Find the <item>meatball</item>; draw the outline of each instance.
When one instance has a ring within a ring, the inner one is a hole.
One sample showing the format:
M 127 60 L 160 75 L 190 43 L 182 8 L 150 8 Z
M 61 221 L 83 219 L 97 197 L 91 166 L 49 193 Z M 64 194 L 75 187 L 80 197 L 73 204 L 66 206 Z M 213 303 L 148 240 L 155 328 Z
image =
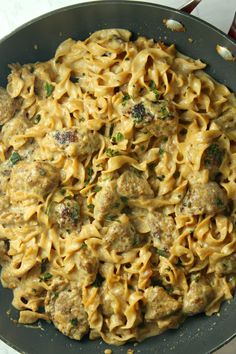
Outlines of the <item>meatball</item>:
M 138 173 L 131 171 L 126 170 L 118 179 L 117 182 L 117 189 L 118 193 L 122 196 L 133 198 L 137 198 L 141 196 L 150 197 L 154 195 L 153 191 L 150 186 L 146 179 L 142 178 Z
M 219 260 L 216 265 L 215 267 L 215 271 L 217 274 L 226 275 L 234 273 L 236 273 L 236 253 L 234 253 L 230 255 Z
M 190 285 L 189 289 L 187 293 L 185 293 L 183 301 L 183 312 L 188 315 L 194 315 L 203 312 L 214 296 L 214 292 L 210 285 L 208 285 L 204 280 L 201 280 L 197 281 L 192 281 Z
M 171 216 L 167 216 L 162 213 L 158 212 L 153 212 L 155 213 L 149 213 L 147 217 L 147 222 L 149 226 L 150 230 L 150 233 L 153 244 L 154 247 L 164 249 L 168 249 L 172 246 L 173 242 L 178 236 L 178 231 L 175 224 L 173 219 Z
M 47 293 L 45 301 L 45 310 L 49 317 L 52 321 L 57 329 L 65 335 L 73 339 L 81 340 L 84 335 L 89 331 L 88 317 L 83 305 L 82 300 L 82 294 L 81 289 L 66 284 L 61 280 L 55 280 Z
M 135 242 L 135 232 L 131 225 L 127 222 L 128 223 L 113 222 L 109 227 L 107 232 L 104 238 L 105 243 L 109 251 L 114 250 L 117 252 L 124 252 L 129 250 L 134 246 Z
M 111 209 L 117 201 L 118 200 L 118 196 L 116 192 L 116 185 L 115 181 L 106 181 L 102 188 L 96 195 L 94 199 L 94 215 L 96 219 L 101 220 Z
M 225 191 L 215 182 L 208 182 L 210 183 L 203 184 L 197 183 L 191 186 L 185 196 L 180 206 L 180 212 L 187 215 L 201 215 L 205 213 L 208 214 L 213 214 L 218 213 L 222 211 L 226 208 L 227 204 L 227 195 Z
M 4 88 L 0 87 L 0 123 L 1 125 L 5 123 L 13 117 L 15 113 L 17 106 L 16 101 L 10 97 L 10 96 Z
M 90 249 L 85 248 L 81 248 L 77 253 L 75 257 L 76 267 L 77 265 L 78 281 L 81 286 L 86 286 L 91 284 L 95 281 L 97 274 L 98 270 L 98 266 L 99 266 L 97 258 L 93 256 L 89 250 Z
M 45 138 L 43 144 L 51 151 L 62 152 L 71 157 L 85 157 L 86 155 L 90 155 L 99 149 L 100 145 L 100 139 L 98 133 L 93 133 L 87 129 L 81 129 L 79 130 L 75 128 L 63 128 L 63 129 L 55 131 L 48 133 Z
M 13 168 L 12 171 L 9 184 L 9 191 L 11 202 L 15 202 L 31 198 L 41 200 L 45 199 L 57 186 L 59 182 L 59 174 L 58 170 L 49 163 L 36 161 L 34 162 L 19 161 Z
M 28 127 L 30 126 L 29 121 L 22 115 L 18 115 L 12 119 L 3 126 L 2 131 L 2 140 L 6 148 L 13 146 L 17 148 L 25 143 L 25 140 L 19 141 L 19 139 L 16 143 L 15 138 L 15 136 L 19 135 L 23 135 Z
M 145 290 L 144 295 L 146 302 L 145 320 L 147 321 L 151 321 L 158 320 L 165 317 L 173 314 L 180 310 L 182 306 L 178 301 L 173 298 L 161 287 L 156 286 L 154 287 L 150 287 Z
M 64 201 L 56 204 L 52 206 L 51 218 L 53 223 L 57 224 L 60 228 L 65 229 L 72 229 L 79 226 L 80 220 L 80 206 L 78 202 L 78 201 L 70 199 L 65 199 Z

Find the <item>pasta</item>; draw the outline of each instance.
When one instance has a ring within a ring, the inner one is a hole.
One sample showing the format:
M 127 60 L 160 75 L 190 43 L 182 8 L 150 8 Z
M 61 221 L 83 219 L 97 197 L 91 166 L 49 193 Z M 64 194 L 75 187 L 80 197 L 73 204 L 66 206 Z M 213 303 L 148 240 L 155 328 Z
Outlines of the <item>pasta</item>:
M 49 320 L 65 335 L 78 340 L 88 333 L 90 339 L 102 338 L 106 343 L 119 345 L 131 340 L 141 340 L 161 333 L 170 328 L 177 328 L 187 317 L 202 312 L 211 315 L 219 311 L 221 303 L 232 298 L 236 283 L 236 97 L 225 86 L 215 81 L 204 72 L 205 64 L 180 54 L 173 45 L 169 46 L 141 37 L 134 41 L 130 40 L 131 33 L 121 28 L 97 31 L 84 41 L 67 40 L 60 44 L 52 60 L 30 64 L 12 64 L 7 89 L 0 88 L 0 113 L 1 129 L 0 152 L 0 252 L 2 285 L 13 290 L 13 306 L 20 311 L 19 323 L 32 323 L 40 319 Z

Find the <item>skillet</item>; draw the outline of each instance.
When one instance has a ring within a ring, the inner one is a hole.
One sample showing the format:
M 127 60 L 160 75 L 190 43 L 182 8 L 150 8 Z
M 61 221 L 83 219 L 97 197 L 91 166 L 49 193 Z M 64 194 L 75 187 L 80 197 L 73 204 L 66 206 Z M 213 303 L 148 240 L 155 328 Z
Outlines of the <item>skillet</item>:
M 236 42 L 212 26 L 197 18 L 164 6 L 132 1 L 112 0 L 80 4 L 67 7 L 51 12 L 36 19 L 19 28 L 0 41 L 0 86 L 5 85 L 9 70 L 7 64 L 17 62 L 24 63 L 47 60 L 51 58 L 60 42 L 69 37 L 76 39 L 85 39 L 90 33 L 100 29 L 117 27 L 131 30 L 134 38 L 140 34 L 168 44 L 175 43 L 179 51 L 195 59 L 199 58 L 208 64 L 206 71 L 217 80 L 229 87 L 232 91 L 236 92 L 236 61 L 225 61 L 215 50 L 217 44 L 227 47 L 236 57 Z M 74 341 L 62 335 L 51 324 L 39 322 L 36 326 L 25 326 L 14 323 L 14 319 L 17 319 L 17 312 L 11 307 L 12 295 L 11 290 L 3 289 L 0 285 L 0 338 L 8 344 L 22 353 L 33 354 L 40 354 L 91 353 L 102 354 L 106 348 L 111 348 L 114 354 L 126 353 L 129 348 L 134 349 L 136 353 L 144 353 L 149 354 L 159 353 L 168 354 L 172 353 L 179 354 L 185 353 L 198 354 L 211 353 L 234 337 L 236 333 L 236 297 L 231 302 L 222 304 L 220 315 L 214 315 L 210 317 L 200 315 L 187 319 L 183 325 L 177 330 L 170 330 L 159 336 L 148 339 L 138 345 L 129 343 L 121 347 L 116 347 L 105 344 L 101 340 L 90 341 L 86 338 L 80 342 Z M 164 26 L 163 19 L 173 18 L 185 26 L 186 32 L 172 32 Z

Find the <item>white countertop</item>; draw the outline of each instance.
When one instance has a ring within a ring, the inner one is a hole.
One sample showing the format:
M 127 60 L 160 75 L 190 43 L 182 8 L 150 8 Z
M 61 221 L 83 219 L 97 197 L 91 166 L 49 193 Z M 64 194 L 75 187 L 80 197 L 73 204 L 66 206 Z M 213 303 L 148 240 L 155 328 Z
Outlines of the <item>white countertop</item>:
M 40 1 L 32 0 L 0 0 L 0 38 L 4 37 L 14 29 L 26 22 L 40 15 L 61 7 L 79 3 L 86 2 L 86 0 L 81 1 L 79 0 L 38 0 Z M 232 22 L 234 14 L 236 10 L 236 0 L 202 0 L 202 3 L 194 10 L 193 14 L 216 26 L 224 32 L 228 32 L 229 27 Z M 150 0 L 146 2 L 152 2 L 177 8 L 182 5 L 188 2 L 188 0 Z M 218 351 L 217 354 L 236 354 L 236 339 L 235 339 Z M 0 354 L 19 354 L 15 351 L 0 340 Z

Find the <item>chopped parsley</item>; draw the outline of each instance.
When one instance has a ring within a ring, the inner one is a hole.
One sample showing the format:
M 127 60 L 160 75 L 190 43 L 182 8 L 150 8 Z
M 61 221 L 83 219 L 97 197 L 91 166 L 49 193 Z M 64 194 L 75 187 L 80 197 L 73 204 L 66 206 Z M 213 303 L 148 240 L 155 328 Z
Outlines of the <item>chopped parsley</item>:
M 104 280 L 104 278 L 102 278 L 102 276 L 98 273 L 94 282 L 92 285 L 93 287 L 98 288 L 101 286 Z
M 137 234 L 135 234 L 133 241 L 133 246 L 138 246 L 140 243 L 140 236 Z
M 92 167 L 89 167 L 87 171 L 87 179 L 85 181 L 85 185 L 87 185 L 90 181 L 91 180 L 93 175 L 93 171 Z
M 215 204 L 220 207 L 221 206 L 225 205 L 224 204 L 223 201 L 219 198 L 217 197 L 215 200 Z
M 158 255 L 163 257 L 168 258 L 168 252 L 162 249 L 156 249 L 156 251 Z
M 81 249 L 87 249 L 87 244 L 84 242 L 83 242 L 80 248 Z
M 73 222 L 77 222 L 79 218 L 79 214 L 80 210 L 79 206 L 75 206 L 71 209 L 70 214 L 70 216 Z
M 130 98 L 131 98 L 129 94 L 127 92 L 123 97 L 122 102 L 123 107 Z
M 120 132 L 119 132 L 112 138 L 112 142 L 115 143 L 121 142 L 124 138 L 124 135 Z
M 160 96 L 155 83 L 152 79 L 149 84 L 149 87 L 150 89 L 155 95 L 156 100 L 158 100 Z
M 134 106 L 132 110 L 132 116 L 135 123 L 140 123 L 144 120 L 146 113 L 144 105 L 141 103 L 134 105 Z
M 165 151 L 163 147 L 160 147 L 159 150 L 159 154 L 162 155 L 163 155 Z
M 45 281 L 46 281 L 52 278 L 52 274 L 48 272 L 45 273 L 40 276 L 40 280 Z
M 176 180 L 180 175 L 180 172 L 179 171 L 175 171 L 173 175 L 173 176 Z
M 93 211 L 94 209 L 94 204 L 88 204 L 87 207 L 90 211 Z
M 78 322 L 79 323 L 77 318 L 74 318 L 70 320 L 71 325 L 74 327 L 78 326 Z
M 74 76 L 70 76 L 70 81 L 73 83 L 78 83 L 79 82 L 79 78 L 78 78 Z
M 46 82 L 45 84 L 46 98 L 50 97 L 54 89 L 54 86 Z
M 159 113 L 160 113 L 160 119 L 164 120 L 169 117 L 170 117 L 170 112 L 167 106 L 165 105 L 161 105 Z
M 128 198 L 124 196 L 121 196 L 120 198 L 123 203 L 126 204 L 128 203 Z
M 94 189 L 95 194 L 96 193 L 102 190 L 102 187 L 100 186 L 96 186 Z
M 116 215 L 112 215 L 108 214 L 110 215 L 105 216 L 105 220 L 110 221 L 114 221 L 119 217 Z
M 108 157 L 112 157 L 116 156 L 120 154 L 119 151 L 111 149 L 112 148 L 107 148 L 105 151 L 105 152 Z
M 46 171 L 42 168 L 39 169 L 39 173 L 41 176 L 45 176 L 46 175 Z
M 9 159 L 12 165 L 14 165 L 21 160 L 21 157 L 18 152 L 13 152 Z
M 41 115 L 39 114 L 37 114 L 33 119 L 33 123 L 36 124 L 38 124 L 39 123 L 41 119 Z

